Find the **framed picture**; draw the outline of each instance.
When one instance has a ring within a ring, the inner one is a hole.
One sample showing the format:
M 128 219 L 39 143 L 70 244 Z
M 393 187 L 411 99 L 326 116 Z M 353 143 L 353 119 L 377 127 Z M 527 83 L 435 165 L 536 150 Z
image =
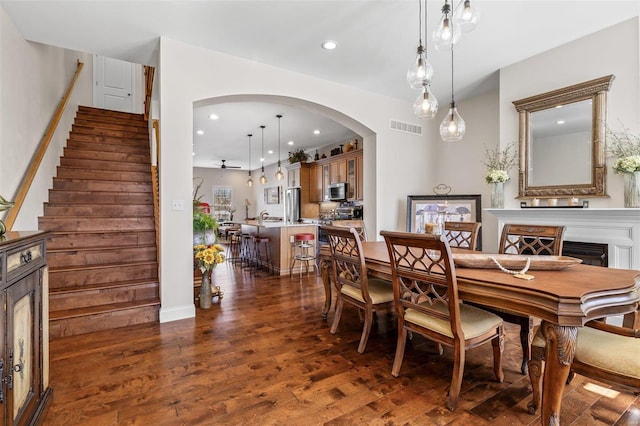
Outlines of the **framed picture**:
M 429 196 L 411 195 L 407 197 L 407 215 L 406 228 L 407 232 L 425 233 L 425 223 L 430 222 L 429 217 L 435 214 L 442 215 L 444 221 L 455 222 L 481 222 L 481 195 L 437 195 Z M 478 239 L 478 248 L 482 249 L 481 230 Z
M 268 204 L 279 204 L 280 202 L 280 194 L 279 187 L 272 187 L 270 188 L 265 188 L 264 191 L 265 203 Z

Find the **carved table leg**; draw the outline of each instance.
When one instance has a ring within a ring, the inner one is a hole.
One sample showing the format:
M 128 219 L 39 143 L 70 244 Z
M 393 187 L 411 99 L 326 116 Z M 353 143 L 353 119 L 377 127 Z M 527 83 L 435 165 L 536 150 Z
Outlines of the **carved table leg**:
M 325 293 L 325 300 L 322 311 L 322 318 L 326 320 L 328 312 L 330 310 L 332 301 L 332 296 L 331 285 L 329 276 L 330 276 L 329 270 L 331 266 L 331 261 L 328 259 L 321 258 L 320 261 L 321 278 L 323 282 Z
M 546 362 L 544 374 L 542 402 L 542 424 L 546 426 L 559 426 L 560 422 L 560 411 L 562 398 L 565 385 L 575 353 L 578 327 L 559 326 L 543 321 L 541 326 L 546 342 Z

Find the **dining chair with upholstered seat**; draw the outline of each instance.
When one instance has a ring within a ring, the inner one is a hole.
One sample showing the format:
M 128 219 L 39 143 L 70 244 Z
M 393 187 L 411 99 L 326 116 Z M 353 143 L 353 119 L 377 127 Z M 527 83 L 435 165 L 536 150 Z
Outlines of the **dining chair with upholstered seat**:
M 515 224 L 505 224 L 502 230 L 499 248 L 499 254 L 538 255 L 551 255 L 558 256 L 562 254 L 564 226 Z M 534 322 L 533 317 L 523 316 L 509 311 L 487 308 L 491 311 L 501 316 L 505 322 L 520 325 L 520 336 L 522 351 L 521 374 L 527 374 L 528 364 L 531 354 L 531 342 L 533 338 Z
M 626 316 L 622 327 L 609 324 L 601 320 L 592 321 L 578 330 L 577 342 L 574 358 L 570 368 L 569 381 L 577 374 L 603 382 L 634 393 L 640 395 L 640 328 L 640 314 L 638 310 Z M 534 415 L 541 403 L 543 363 L 545 358 L 546 342 L 540 329 L 532 342 L 532 356 L 529 368 L 529 373 L 533 390 L 533 399 L 528 405 L 529 413 Z
M 475 250 L 477 249 L 477 243 L 481 226 L 481 222 L 444 222 L 444 235 L 446 236 L 450 246 L 462 249 Z
M 391 267 L 395 306 L 398 319 L 398 340 L 392 370 L 393 377 L 398 377 L 402 365 L 408 333 L 417 333 L 438 344 L 453 347 L 453 372 L 446 407 L 453 412 L 457 405 L 463 377 L 466 350 L 473 348 L 490 341 L 493 348 L 494 372 L 499 383 L 503 381 L 502 360 L 503 341 L 504 335 L 502 318 L 487 311 L 461 302 L 458 295 L 456 274 L 450 247 L 445 236 L 410 233 L 381 231 L 388 248 Z
M 357 230 L 353 228 L 329 226 L 323 226 L 322 229 L 326 230 L 331 250 L 333 267 L 332 268 L 333 281 L 337 289 L 337 300 L 334 318 L 330 330 L 330 334 L 336 334 L 341 317 L 343 308 L 345 302 L 360 309 L 360 313 L 364 312 L 364 325 L 358 349 L 358 353 L 364 353 L 373 323 L 373 313 L 380 310 L 393 311 L 393 289 L 390 282 L 381 279 L 369 277 L 362 249 L 361 239 Z

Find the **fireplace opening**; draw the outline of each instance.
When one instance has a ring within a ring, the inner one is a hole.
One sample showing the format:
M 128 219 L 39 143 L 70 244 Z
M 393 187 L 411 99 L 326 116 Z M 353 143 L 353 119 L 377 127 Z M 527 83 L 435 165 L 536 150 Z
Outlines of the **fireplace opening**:
M 575 242 L 573 241 L 564 241 L 562 255 L 582 259 L 584 264 L 597 266 L 608 267 L 608 244 L 602 243 Z

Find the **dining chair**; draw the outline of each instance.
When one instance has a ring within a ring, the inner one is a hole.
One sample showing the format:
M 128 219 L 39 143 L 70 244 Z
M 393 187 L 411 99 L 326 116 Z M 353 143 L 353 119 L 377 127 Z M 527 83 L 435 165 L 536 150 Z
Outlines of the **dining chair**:
M 326 231 L 331 249 L 333 267 L 332 269 L 333 281 L 337 289 L 337 300 L 334 317 L 330 330 L 330 334 L 336 334 L 341 317 L 343 308 L 345 302 L 358 308 L 360 314 L 364 311 L 364 325 L 358 349 L 358 353 L 364 353 L 373 323 L 373 313 L 380 310 L 393 311 L 393 291 L 391 282 L 369 276 L 362 249 L 361 239 L 358 233 L 354 228 L 323 226 Z
M 513 224 L 505 224 L 502 230 L 499 248 L 499 254 L 540 255 L 551 255 L 558 256 L 562 254 L 563 236 L 566 226 Z M 522 348 L 521 374 L 527 374 L 528 368 L 528 362 L 531 356 L 531 344 L 534 334 L 534 317 L 520 315 L 503 309 L 486 308 L 502 317 L 505 322 L 520 325 L 520 337 Z
M 494 371 L 498 381 L 503 382 L 502 355 L 504 334 L 502 318 L 487 311 L 461 302 L 458 295 L 457 280 L 450 247 L 445 236 L 397 232 L 381 231 L 388 249 L 391 267 L 395 306 L 398 319 L 398 340 L 391 375 L 398 377 L 403 360 L 408 332 L 419 334 L 436 343 L 453 347 L 453 371 L 446 407 L 453 412 L 457 405 L 463 377 L 466 350 L 473 348 L 490 341 L 493 347 Z
M 477 244 L 479 233 L 481 226 L 481 222 L 444 222 L 444 234 L 446 237 L 450 246 L 462 249 L 475 250 L 477 249 Z
M 583 327 L 578 330 L 576 349 L 574 358 L 570 368 L 569 381 L 577 374 L 603 382 L 634 393 L 640 395 L 640 327 L 640 314 L 637 309 L 634 313 L 625 316 L 625 321 L 622 326 L 615 326 L 599 320 L 589 322 Z M 532 400 L 528 405 L 529 414 L 535 414 L 541 403 L 543 364 L 545 359 L 546 341 L 540 329 L 532 341 L 532 356 L 529 367 L 529 374 L 533 390 Z

